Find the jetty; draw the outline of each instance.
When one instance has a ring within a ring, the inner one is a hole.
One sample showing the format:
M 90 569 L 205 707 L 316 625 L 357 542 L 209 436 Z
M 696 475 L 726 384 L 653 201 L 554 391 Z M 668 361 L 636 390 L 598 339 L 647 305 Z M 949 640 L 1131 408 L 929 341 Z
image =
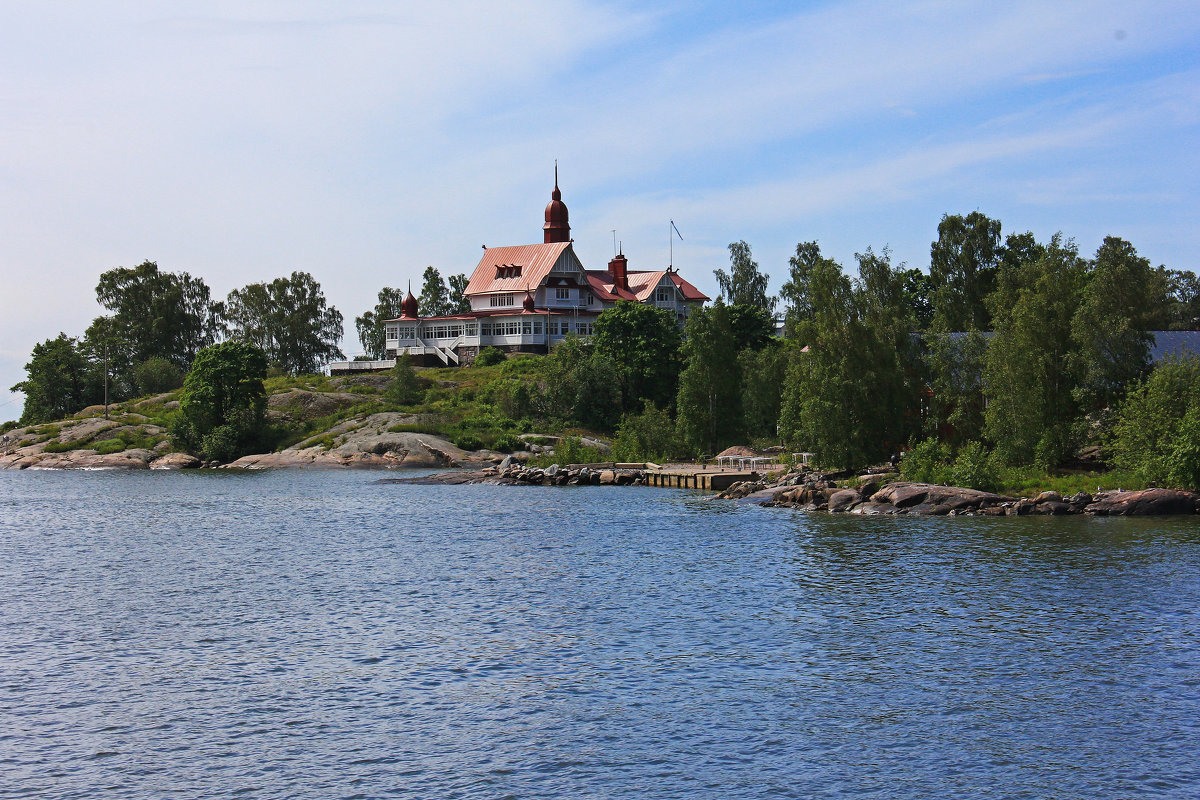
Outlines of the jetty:
M 736 466 L 692 464 L 677 464 L 659 465 L 648 462 L 638 467 L 643 467 L 646 485 L 657 487 L 693 489 L 711 491 L 724 491 L 737 483 L 763 480 L 769 472 L 782 472 L 786 468 L 772 459 L 762 459 L 764 465 Z M 767 462 L 773 463 L 774 469 L 768 469 Z

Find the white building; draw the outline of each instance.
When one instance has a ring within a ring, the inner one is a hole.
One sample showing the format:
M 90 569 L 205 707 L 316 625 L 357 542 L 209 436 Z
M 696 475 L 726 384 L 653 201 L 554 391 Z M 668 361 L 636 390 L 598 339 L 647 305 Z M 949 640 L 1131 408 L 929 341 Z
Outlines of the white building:
M 417 299 L 409 292 L 403 301 L 401 317 L 385 322 L 387 359 L 406 353 L 420 366 L 470 364 L 483 346 L 493 346 L 508 352 L 548 353 L 550 347 L 569 334 L 590 336 L 599 313 L 621 301 L 641 302 L 670 310 L 681 325 L 691 311 L 709 299 L 672 269 L 631 271 L 624 253 L 614 257 L 605 270 L 587 270 L 573 250 L 567 210 L 556 182 L 551 201 L 545 209 L 544 243 L 485 249 L 464 293 L 472 310 L 467 314 L 421 318 Z

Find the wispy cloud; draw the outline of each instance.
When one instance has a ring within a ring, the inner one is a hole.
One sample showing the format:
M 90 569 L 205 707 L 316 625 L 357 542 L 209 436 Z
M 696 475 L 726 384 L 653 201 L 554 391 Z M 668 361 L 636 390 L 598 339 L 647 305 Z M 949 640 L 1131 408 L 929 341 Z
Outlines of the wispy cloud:
M 417 277 L 427 263 L 451 273 L 471 268 L 480 243 L 519 243 L 536 237 L 553 157 L 560 157 L 579 250 L 590 263 L 607 258 L 614 226 L 634 259 L 666 261 L 665 218 L 674 215 L 690 234 L 676 256 L 706 272 L 723 261 L 724 243 L 743 236 L 776 265 L 800 236 L 818 236 L 847 254 L 885 237 L 902 257 L 919 264 L 938 214 L 964 203 L 1033 219 L 1031 208 L 1096 227 L 1170 196 L 1178 209 L 1152 208 L 1157 219 L 1197 212 L 1195 187 L 1179 185 L 1194 170 L 1199 20 L 1192 2 L 1005 2 L 983 5 L 934 0 L 899 5 L 873 0 L 828 3 L 795 12 L 735 15 L 708 25 L 688 3 L 655 7 L 545 0 L 501 7 L 481 1 L 398 6 L 390 2 L 192 2 L 156 11 L 134 2 L 10 7 L 0 41 L 0 265 L 8 290 L 0 296 L 0 341 L 16 353 L 61 330 L 78 333 L 98 311 L 91 293 L 100 270 L 149 258 L 203 276 L 218 293 L 297 268 L 313 272 L 349 319 L 368 305 L 380 285 Z M 1166 258 L 1199 245 L 1193 234 L 1145 225 Z M 18 381 L 23 358 L 0 355 L 0 384 Z

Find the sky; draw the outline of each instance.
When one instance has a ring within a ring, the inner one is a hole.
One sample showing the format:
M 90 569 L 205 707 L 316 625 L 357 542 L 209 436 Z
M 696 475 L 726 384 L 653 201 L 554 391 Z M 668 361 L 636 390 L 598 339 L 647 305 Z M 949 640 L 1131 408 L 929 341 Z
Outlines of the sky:
M 853 275 L 855 253 L 889 247 L 894 262 L 925 269 L 940 217 L 978 210 L 1002 222 L 1004 233 L 1031 231 L 1043 240 L 1060 231 L 1090 255 L 1108 234 L 1125 238 L 1156 265 L 1195 270 L 1200 239 L 1200 17 L 1194 2 L 963 2 L 959 0 L 727 3 L 719 2 L 599 3 L 586 0 L 408 3 L 356 0 L 109 2 L 0 0 L 0 421 L 20 416 L 21 396 L 5 390 L 22 379 L 32 346 L 61 332 L 78 337 L 103 310 L 94 299 L 100 273 L 147 260 L 203 278 L 218 299 L 240 286 L 306 270 L 346 318 L 345 353 L 361 353 L 353 322 L 386 286 L 419 288 L 424 267 L 470 274 L 482 247 L 539 242 L 556 159 L 577 253 L 588 268 L 604 268 L 617 240 L 635 270 L 673 266 L 715 298 L 714 269 L 728 266 L 728 243 L 745 239 L 776 293 L 798 242 L 814 240 Z M 670 246 L 670 219 L 683 236 Z

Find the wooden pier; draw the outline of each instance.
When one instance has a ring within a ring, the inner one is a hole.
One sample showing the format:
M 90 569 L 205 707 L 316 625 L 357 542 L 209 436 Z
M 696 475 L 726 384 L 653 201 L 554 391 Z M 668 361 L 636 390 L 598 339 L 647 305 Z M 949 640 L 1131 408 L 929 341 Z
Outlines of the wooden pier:
M 738 482 L 758 480 L 766 474 L 754 471 L 713 468 L 708 469 L 659 467 L 647 463 L 645 471 L 646 484 L 649 486 L 717 491 L 723 491 Z

